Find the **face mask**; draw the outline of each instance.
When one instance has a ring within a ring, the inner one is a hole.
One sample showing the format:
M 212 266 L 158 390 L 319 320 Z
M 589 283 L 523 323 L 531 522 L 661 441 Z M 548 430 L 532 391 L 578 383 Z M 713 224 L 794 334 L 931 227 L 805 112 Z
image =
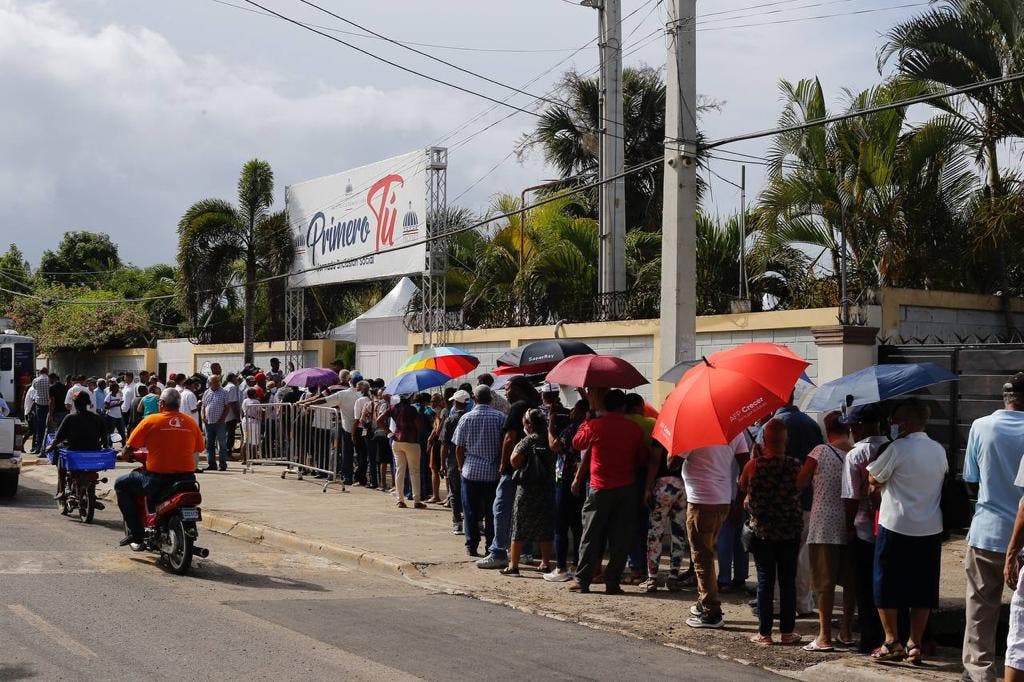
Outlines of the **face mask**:
M 893 441 L 900 437 L 900 428 L 898 424 L 892 424 L 890 428 L 890 437 Z

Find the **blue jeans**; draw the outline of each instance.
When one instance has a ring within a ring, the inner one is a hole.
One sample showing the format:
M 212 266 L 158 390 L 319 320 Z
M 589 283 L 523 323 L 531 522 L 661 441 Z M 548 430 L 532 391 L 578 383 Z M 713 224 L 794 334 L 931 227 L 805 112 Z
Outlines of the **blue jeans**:
M 510 473 L 501 476 L 493 504 L 493 513 L 495 530 L 493 540 L 488 548 L 488 553 L 499 559 L 507 559 L 511 540 L 512 522 L 513 509 L 516 490 L 515 484 Z
M 33 453 L 39 454 L 41 451 L 46 431 L 46 426 L 49 409 L 49 405 L 37 405 L 34 406 L 35 414 L 35 432 L 33 440 Z
M 137 498 L 158 492 L 161 487 L 169 483 L 185 480 L 196 481 L 194 473 L 170 474 L 157 474 L 146 471 L 140 468 L 118 478 L 114 486 L 118 505 L 128 529 L 130 535 L 134 538 L 141 539 L 144 533 L 142 522 L 139 516 L 136 504 Z
M 796 583 L 797 561 L 800 547 L 798 540 L 784 541 L 767 541 L 759 539 L 755 541 L 753 550 L 757 572 L 757 603 L 759 622 L 759 634 L 767 636 L 771 634 L 773 621 L 773 604 L 775 583 L 777 578 L 780 591 L 780 632 L 784 634 L 792 633 L 795 627 L 796 607 Z
M 479 523 L 482 516 L 485 522 L 485 540 L 488 545 L 492 545 L 495 535 L 493 509 L 495 502 L 495 494 L 498 486 L 498 482 L 481 482 L 462 479 L 463 524 L 466 549 L 474 553 L 478 548 L 480 538 Z
M 584 498 L 573 495 L 571 489 L 572 477 L 565 476 L 562 480 L 556 483 L 555 498 L 556 511 L 555 516 L 555 533 L 554 542 L 557 567 L 562 570 L 567 570 L 570 542 L 569 536 L 571 530 L 574 565 L 578 565 L 580 557 L 580 541 L 582 537 L 582 511 Z
M 216 452 L 219 445 L 220 461 L 220 466 L 226 468 L 228 457 L 228 447 L 226 426 L 225 423 L 212 424 L 208 423 L 205 425 L 206 447 L 209 467 L 216 467 Z
M 721 526 L 716 546 L 719 567 L 718 576 L 719 585 L 726 585 L 732 583 L 744 583 L 749 576 L 749 555 L 742 547 L 740 530 L 727 521 Z

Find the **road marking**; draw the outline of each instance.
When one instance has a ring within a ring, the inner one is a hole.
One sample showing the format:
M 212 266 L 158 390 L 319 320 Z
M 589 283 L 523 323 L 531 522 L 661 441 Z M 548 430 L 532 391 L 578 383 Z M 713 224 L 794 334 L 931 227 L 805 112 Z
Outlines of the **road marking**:
M 48 636 L 58 644 L 72 653 L 82 657 L 96 659 L 97 655 L 87 647 L 71 637 L 68 633 L 47 621 L 24 606 L 19 604 L 8 604 L 9 610 L 40 632 Z

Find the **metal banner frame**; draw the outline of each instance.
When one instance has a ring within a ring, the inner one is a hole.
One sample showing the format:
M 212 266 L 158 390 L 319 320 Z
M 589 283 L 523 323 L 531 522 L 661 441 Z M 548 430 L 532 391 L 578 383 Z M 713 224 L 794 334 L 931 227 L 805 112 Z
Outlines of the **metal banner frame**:
M 427 168 L 425 176 L 427 201 L 426 254 L 421 284 L 421 319 L 422 343 L 427 346 L 443 345 L 447 340 L 448 322 L 445 312 L 446 294 L 446 276 L 448 265 L 448 239 L 444 237 L 450 227 L 446 224 L 448 150 L 444 147 L 431 147 L 425 149 Z M 304 288 L 288 288 L 285 294 L 285 363 L 293 363 L 296 370 L 302 367 L 302 343 L 304 335 L 305 308 L 304 303 Z
M 444 345 L 447 339 L 447 321 L 445 313 L 446 299 L 446 275 L 448 267 L 448 240 L 445 236 L 449 229 L 446 221 L 448 148 L 432 147 L 426 150 L 428 160 L 426 177 L 427 189 L 427 251 L 421 289 L 422 342 L 424 346 Z

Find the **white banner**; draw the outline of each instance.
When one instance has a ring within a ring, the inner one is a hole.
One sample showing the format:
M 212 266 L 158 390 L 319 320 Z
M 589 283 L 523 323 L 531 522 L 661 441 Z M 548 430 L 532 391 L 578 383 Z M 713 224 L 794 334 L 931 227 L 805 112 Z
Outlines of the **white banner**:
M 426 236 L 426 178 L 428 155 L 425 149 L 348 171 L 295 184 L 286 188 L 286 203 L 295 243 L 295 257 L 288 286 L 296 288 L 343 282 L 371 280 L 424 272 L 427 246 L 420 244 L 385 253 L 381 252 L 422 241 Z

